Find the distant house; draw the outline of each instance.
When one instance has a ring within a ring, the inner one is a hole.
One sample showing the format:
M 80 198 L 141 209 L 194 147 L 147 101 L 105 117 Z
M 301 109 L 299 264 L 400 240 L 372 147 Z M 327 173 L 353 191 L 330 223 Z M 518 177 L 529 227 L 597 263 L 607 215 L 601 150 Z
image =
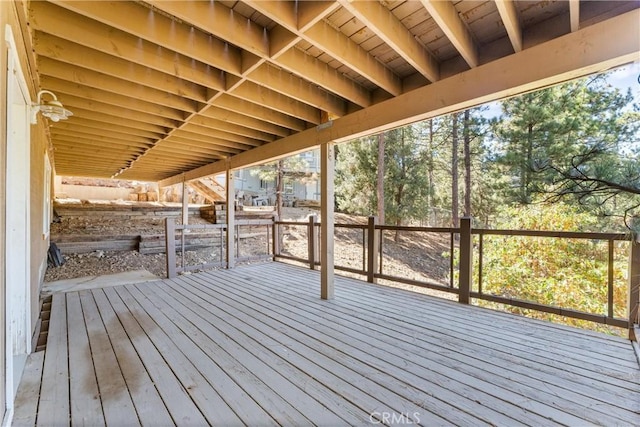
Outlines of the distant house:
M 297 200 L 320 200 L 320 187 L 319 176 L 320 166 L 318 150 L 312 150 L 297 155 L 303 168 L 296 170 L 284 170 L 284 205 L 290 205 Z M 235 181 L 236 193 L 239 199 L 243 199 L 245 204 L 258 205 L 274 205 L 276 197 L 276 179 L 261 179 L 258 168 L 246 168 L 235 172 Z M 222 182 L 224 182 L 224 176 L 221 176 Z

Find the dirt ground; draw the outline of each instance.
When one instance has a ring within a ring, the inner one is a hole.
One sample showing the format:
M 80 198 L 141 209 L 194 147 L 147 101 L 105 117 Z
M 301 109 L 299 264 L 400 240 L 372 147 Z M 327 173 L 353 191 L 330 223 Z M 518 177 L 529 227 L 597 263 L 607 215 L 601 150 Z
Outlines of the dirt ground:
M 449 236 L 427 233 L 403 233 L 395 240 L 395 233 L 387 232 L 383 238 L 383 273 L 385 274 L 446 284 L 449 276 Z M 45 277 L 45 282 L 86 276 L 110 274 L 141 269 L 145 269 L 160 277 L 166 277 L 166 258 L 164 254 L 143 255 L 136 251 L 95 251 L 89 253 L 64 255 L 65 264 L 59 267 L 48 267 Z M 161 218 L 149 218 L 124 221 L 118 218 L 92 217 L 63 217 L 56 223 L 52 224 L 51 235 L 70 234 L 160 234 L 164 233 L 164 224 Z M 362 269 L 364 260 L 362 230 L 337 227 L 335 234 L 335 265 Z M 307 252 L 306 226 L 284 226 L 282 253 L 306 258 Z M 240 247 L 241 255 L 252 254 L 257 255 L 266 253 L 267 246 L 266 233 L 250 230 L 249 234 L 241 231 Z M 185 264 L 195 265 L 218 260 L 220 255 L 217 249 L 208 248 L 185 252 Z M 284 208 L 282 221 L 308 221 L 309 215 L 319 215 L 318 211 L 306 208 Z M 366 224 L 366 218 L 336 213 L 336 224 Z M 435 291 L 402 284 L 394 284 L 400 287 L 430 293 Z M 207 223 L 203 218 L 190 218 L 190 224 Z M 362 276 L 339 272 L 337 273 L 362 278 Z M 182 259 L 179 253 L 176 258 Z

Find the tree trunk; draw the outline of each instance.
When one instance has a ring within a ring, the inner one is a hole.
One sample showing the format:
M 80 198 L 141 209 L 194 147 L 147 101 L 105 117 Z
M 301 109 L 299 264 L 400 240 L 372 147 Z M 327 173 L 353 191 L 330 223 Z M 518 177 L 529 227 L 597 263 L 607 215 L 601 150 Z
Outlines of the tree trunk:
M 469 110 L 465 110 L 463 128 L 464 150 L 465 183 L 464 202 L 464 216 L 471 217 L 471 163 L 470 140 L 470 115 Z
M 452 213 L 452 219 L 453 227 L 459 227 L 459 198 L 458 187 L 459 187 L 458 176 L 458 113 L 454 113 L 452 116 L 453 123 L 452 124 L 452 156 L 451 160 L 452 174 L 452 207 L 451 205 Z
M 384 202 L 385 198 L 384 193 L 384 178 L 385 168 L 384 164 L 385 142 L 384 140 L 385 136 L 383 132 L 378 135 L 378 154 L 377 177 L 377 210 L 378 220 L 379 224 L 385 224 L 385 209 Z
M 283 196 L 282 198 L 283 191 L 283 178 L 284 160 L 280 159 L 277 164 L 276 189 L 276 211 L 279 219 L 283 218 L 282 217 Z
M 530 203 L 530 189 L 532 177 L 531 176 L 532 159 L 533 151 L 533 124 L 529 124 L 528 127 L 527 139 L 526 156 L 526 162 L 523 166 L 523 175 L 524 179 L 522 185 L 522 199 L 524 203 Z
M 434 148 L 433 119 L 429 119 L 429 134 L 428 157 L 428 178 L 429 184 L 427 198 L 427 205 L 430 212 L 434 212 L 434 205 L 433 198 L 435 190 L 434 179 L 434 158 L 433 154 Z M 432 226 L 436 225 L 435 221 L 431 222 L 431 214 L 428 219 L 428 225 Z

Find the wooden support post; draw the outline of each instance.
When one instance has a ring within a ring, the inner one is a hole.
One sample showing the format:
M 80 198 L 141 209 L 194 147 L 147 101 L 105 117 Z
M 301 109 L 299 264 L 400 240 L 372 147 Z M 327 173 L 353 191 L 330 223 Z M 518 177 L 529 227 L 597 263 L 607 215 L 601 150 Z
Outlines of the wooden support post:
M 316 268 L 316 262 L 318 259 L 318 236 L 317 227 L 314 225 L 317 223 L 317 219 L 316 215 L 310 215 L 308 219 L 308 228 L 307 232 L 308 238 L 308 257 L 310 269 L 315 270 Z
M 334 298 L 334 171 L 335 163 L 333 142 L 327 142 L 320 145 L 321 163 L 321 299 L 330 299 Z
M 628 299 L 629 329 L 629 339 L 633 341 L 637 342 L 640 337 L 637 335 L 638 331 L 638 325 L 640 322 L 639 314 L 640 296 L 640 236 L 636 235 L 631 243 L 629 262 L 629 294 Z
M 279 216 L 275 213 L 273 217 L 272 234 L 272 247 L 273 261 L 276 261 L 276 259 L 280 254 L 280 241 L 281 229 L 279 224 L 276 223 L 279 221 Z
M 226 245 L 227 267 L 229 270 L 235 266 L 235 221 L 235 187 L 233 177 L 233 172 L 229 167 L 229 163 L 227 163 L 226 176 Z
M 460 233 L 459 252 L 460 256 L 459 267 L 459 302 L 465 304 L 469 304 L 470 300 L 470 293 L 472 285 L 473 275 L 472 271 L 473 267 L 472 257 L 473 251 L 473 242 L 471 230 L 471 224 L 472 218 L 468 217 L 464 217 L 460 219 Z
M 165 220 L 165 240 L 166 260 L 166 264 L 167 278 L 171 279 L 172 278 L 176 277 L 176 263 L 175 240 L 175 219 L 167 217 Z
M 374 277 L 378 269 L 379 249 L 379 239 L 380 233 L 375 228 L 378 222 L 378 218 L 374 216 L 370 216 L 368 219 L 367 236 L 367 281 L 370 283 L 377 283 L 377 279 Z
M 182 186 L 182 224 L 184 225 L 188 225 L 188 215 L 189 203 L 188 188 L 187 181 L 183 179 Z

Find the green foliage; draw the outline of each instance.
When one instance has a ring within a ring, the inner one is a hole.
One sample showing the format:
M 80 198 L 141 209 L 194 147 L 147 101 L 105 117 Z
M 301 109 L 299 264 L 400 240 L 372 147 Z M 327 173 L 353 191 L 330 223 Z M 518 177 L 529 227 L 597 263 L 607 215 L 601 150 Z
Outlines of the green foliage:
M 523 300 L 601 315 L 605 315 L 607 310 L 608 242 L 579 239 L 566 239 L 543 237 L 485 236 L 483 242 L 483 292 Z M 525 207 L 504 209 L 503 216 L 509 219 L 498 225 L 502 229 L 514 229 L 568 231 L 584 230 L 597 225 L 597 218 L 562 203 L 549 204 L 536 204 Z M 615 245 L 614 268 L 614 316 L 626 318 L 626 278 L 628 242 L 620 242 Z M 540 319 L 551 320 L 556 316 L 540 312 L 533 312 L 515 307 L 507 307 L 508 311 L 520 314 L 527 314 Z M 585 327 L 591 323 L 575 319 L 566 319 L 564 323 Z M 476 267 L 476 284 L 478 271 Z M 495 304 L 482 303 L 491 306 Z
M 428 191 L 422 151 L 416 144 L 416 128 L 410 126 L 386 132 L 385 137 L 384 179 L 386 222 L 398 224 L 405 223 L 412 219 L 418 219 L 425 214 L 424 204 Z M 373 215 L 377 210 L 376 190 L 378 159 L 378 139 L 374 137 L 360 139 L 338 147 L 336 171 L 336 197 L 339 210 L 364 215 Z
M 607 84 L 606 74 L 581 79 L 502 101 L 502 116 L 493 122 L 496 169 L 510 179 L 502 189 L 502 197 L 510 203 L 529 204 L 536 194 L 545 194 L 548 201 L 555 201 L 568 198 L 603 217 L 624 216 L 628 227 L 632 226 L 635 211 L 640 203 L 640 153 L 637 146 L 640 141 L 640 113 L 637 106 L 629 108 L 633 99 L 630 91 L 625 94 Z

